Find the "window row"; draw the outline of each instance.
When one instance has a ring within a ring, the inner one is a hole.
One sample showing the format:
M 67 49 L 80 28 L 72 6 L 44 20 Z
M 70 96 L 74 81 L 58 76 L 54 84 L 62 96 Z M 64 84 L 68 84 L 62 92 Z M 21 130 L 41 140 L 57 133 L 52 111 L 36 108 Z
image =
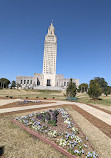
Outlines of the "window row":
M 30 80 L 21 80 L 21 84 L 32 84 L 32 80 L 28 81 Z
M 69 82 L 64 82 L 64 86 L 68 86 L 69 84 Z

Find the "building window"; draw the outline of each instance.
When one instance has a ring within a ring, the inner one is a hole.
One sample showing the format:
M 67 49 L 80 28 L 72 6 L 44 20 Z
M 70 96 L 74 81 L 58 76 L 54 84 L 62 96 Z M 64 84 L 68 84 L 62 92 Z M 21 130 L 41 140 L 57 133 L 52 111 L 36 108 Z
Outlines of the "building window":
M 50 79 L 47 79 L 47 85 L 45 86 L 51 86 L 50 81 Z
M 67 87 L 69 84 L 69 82 L 67 82 Z
M 30 84 L 32 84 L 32 80 L 30 80 Z
M 66 86 L 66 82 L 64 82 L 64 86 Z
M 21 83 L 22 85 L 22 81 L 21 79 Z
M 27 80 L 27 84 L 29 84 L 29 80 Z
M 24 80 L 24 84 L 26 84 L 26 80 Z
M 40 84 L 40 82 L 38 78 L 37 79 L 37 86 L 41 85 Z

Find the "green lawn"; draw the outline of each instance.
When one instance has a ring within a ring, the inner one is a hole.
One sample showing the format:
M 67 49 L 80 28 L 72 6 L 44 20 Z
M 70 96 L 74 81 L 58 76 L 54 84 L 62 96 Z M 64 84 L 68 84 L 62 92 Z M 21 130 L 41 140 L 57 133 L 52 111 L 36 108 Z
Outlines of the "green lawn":
M 46 158 L 44 157 L 51 158 L 67 158 L 67 157 L 55 149 L 53 148 L 49 145 L 45 143 L 39 139 L 35 137 L 30 135 L 29 133 L 24 130 L 22 130 L 17 126 L 10 122 L 11 119 L 21 115 L 22 116 L 26 115 L 28 113 L 23 113 L 21 114 L 11 115 L 0 118 L 0 146 L 4 146 L 5 150 L 3 157 L 4 158 Z M 30 113 L 32 113 L 31 111 Z
M 56 100 L 57 99 L 64 100 L 65 98 L 65 96 L 64 96 L 62 91 L 56 91 L 42 90 L 29 90 L 31 89 L 27 90 L 23 90 L 11 89 L 0 89 L 0 97 L 4 97 L 9 96 L 9 97 L 12 96 L 18 98 L 27 98 L 25 97 L 31 98 L 35 98 L 37 97 L 42 99 L 45 98 L 49 99 L 53 99 L 54 96 Z
M 56 99 L 62 100 L 66 100 L 66 97 L 64 95 L 65 92 L 59 91 L 41 90 L 25 90 L 9 89 L 1 89 L 0 92 L 0 97 L 12 96 L 17 98 L 21 98 L 25 99 L 26 97 L 30 98 L 34 98 L 38 97 L 40 99 L 46 98 L 49 99 L 53 99 L 53 97 Z M 78 102 L 88 103 L 91 104 L 95 105 L 106 106 L 111 108 L 111 95 L 106 96 L 104 95 L 101 96 L 99 100 L 95 100 L 95 101 L 89 98 L 89 96 L 85 93 L 79 93 L 75 96 L 78 98 Z
M 51 158 L 67 158 L 67 157 L 58 151 L 42 141 L 35 137 L 30 135 L 29 133 L 24 130 L 22 130 L 17 126 L 12 123 L 11 122 L 10 120 L 18 116 L 23 116 L 34 112 L 24 112 L 26 113 L 18 114 L 14 114 L 7 116 L 2 117 L 4 118 L 0 118 L 0 128 L 1 126 L 0 133 L 0 146 L 4 146 L 5 148 L 5 152 L 3 158 L 25 158 L 29 157 L 34 158 L 46 158 L 44 157 Z M 108 137 L 96 127 L 86 119 L 80 114 L 71 107 L 69 106 L 64 106 L 64 108 L 68 111 L 72 118 L 73 119 L 74 119 L 79 126 L 83 132 L 88 138 L 90 142 L 93 146 L 99 157 L 103 158 L 111 158 L 111 153 L 110 151 L 111 147 L 110 138 Z M 39 112 L 45 110 L 36 110 Z M 54 109 L 56 108 L 51 108 Z M 46 111 L 48 110 L 47 108 Z
M 93 100 L 89 98 L 88 94 L 84 93 L 78 93 L 77 96 L 78 98 L 78 102 L 88 103 L 91 104 L 95 104 L 93 105 L 99 104 L 105 106 L 110 106 L 111 108 L 111 95 L 107 96 L 103 95 L 97 100 Z

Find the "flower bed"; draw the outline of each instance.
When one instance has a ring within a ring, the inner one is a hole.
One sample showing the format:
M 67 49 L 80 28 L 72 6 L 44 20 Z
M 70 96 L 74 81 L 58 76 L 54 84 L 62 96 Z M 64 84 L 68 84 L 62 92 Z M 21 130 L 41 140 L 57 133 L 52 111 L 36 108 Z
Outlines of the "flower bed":
M 43 101 L 37 101 L 33 100 L 35 101 L 29 100 L 23 100 L 25 101 L 20 101 L 16 104 L 24 104 L 35 103 L 39 103 Z
M 15 118 L 18 121 L 30 129 L 31 129 L 35 130 L 38 134 L 42 136 L 46 139 L 49 140 L 64 149 L 64 151 L 68 151 L 71 155 L 77 157 L 94 158 L 98 157 L 97 155 L 90 144 L 87 137 L 85 136 L 84 135 L 77 125 L 71 118 L 69 115 L 64 109 L 60 108 L 61 109 L 54 110 L 50 110 L 45 112 L 35 113 L 30 114 L 25 116 Z

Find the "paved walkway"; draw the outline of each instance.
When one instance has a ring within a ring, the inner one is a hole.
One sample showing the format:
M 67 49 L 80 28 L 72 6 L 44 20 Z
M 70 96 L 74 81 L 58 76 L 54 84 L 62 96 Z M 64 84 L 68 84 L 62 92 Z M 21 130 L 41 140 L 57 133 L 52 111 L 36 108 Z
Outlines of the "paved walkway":
M 8 108 L 0 109 L 0 113 L 14 112 L 15 111 L 25 110 L 38 108 L 47 107 L 53 106 L 62 105 L 58 103 L 51 103 L 49 104 L 41 104 L 37 105 L 27 106 L 18 107 Z
M 60 105 L 66 104 L 71 105 L 75 105 L 86 111 L 99 119 L 110 125 L 111 125 L 111 115 L 102 111 L 87 105 L 82 103 L 73 102 L 63 101 L 56 101 L 56 103 L 41 104 L 39 105 L 26 106 L 18 107 L 8 108 L 0 109 L 0 113 L 4 113 L 17 111 L 24 110 L 33 109 L 37 108 L 48 107 Z M 48 101 L 50 100 L 46 100 L 43 102 L 52 102 L 52 100 Z M 43 101 L 42 99 L 41 101 Z
M 19 101 L 22 101 L 22 99 L 0 99 L 0 106 L 1 106 L 11 103 Z
M 101 120 L 110 125 L 111 125 L 111 115 L 100 110 L 87 105 L 82 103 L 73 103 L 76 105 L 89 113 Z

